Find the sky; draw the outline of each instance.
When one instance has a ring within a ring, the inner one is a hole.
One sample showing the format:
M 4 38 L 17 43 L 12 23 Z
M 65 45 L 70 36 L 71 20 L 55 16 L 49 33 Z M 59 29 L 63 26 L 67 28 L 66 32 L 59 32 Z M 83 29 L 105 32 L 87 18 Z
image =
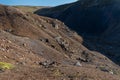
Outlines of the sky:
M 23 5 L 36 6 L 55 6 L 67 3 L 69 3 L 77 1 L 78 0 L 0 0 L 0 4 L 9 5 Z

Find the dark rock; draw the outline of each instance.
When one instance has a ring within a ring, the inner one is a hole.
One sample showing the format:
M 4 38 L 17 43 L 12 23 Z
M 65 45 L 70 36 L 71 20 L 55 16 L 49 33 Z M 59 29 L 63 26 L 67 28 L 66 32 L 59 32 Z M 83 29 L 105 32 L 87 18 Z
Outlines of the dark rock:
M 3 73 L 5 71 L 2 69 L 0 69 L 0 73 Z
M 84 51 L 81 53 L 81 57 L 76 60 L 79 60 L 83 62 L 92 62 L 93 57 L 89 51 Z
M 49 68 L 54 66 L 58 64 L 57 63 L 53 61 L 47 61 L 49 60 L 42 62 L 41 62 L 38 64 L 44 66 L 45 68 Z
M 44 38 L 40 39 L 40 41 L 48 43 L 50 41 L 47 39 Z

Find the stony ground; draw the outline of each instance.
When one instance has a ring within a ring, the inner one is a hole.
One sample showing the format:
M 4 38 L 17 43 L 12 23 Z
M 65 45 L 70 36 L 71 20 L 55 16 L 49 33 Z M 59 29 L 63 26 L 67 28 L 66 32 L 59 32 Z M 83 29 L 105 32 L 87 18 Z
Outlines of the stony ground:
M 76 32 L 72 31 L 66 27 L 63 23 L 56 19 L 53 19 L 36 15 L 31 13 L 25 13 L 16 8 L 0 5 L 0 60 L 1 62 L 5 62 L 13 64 L 15 66 L 14 68 L 9 70 L 5 69 L 0 69 L 0 80 L 10 80 L 8 79 L 17 80 L 119 80 L 120 78 L 120 67 L 114 63 L 108 58 L 100 53 L 95 51 L 91 51 L 82 45 L 83 41 L 84 41 L 81 36 L 79 36 Z

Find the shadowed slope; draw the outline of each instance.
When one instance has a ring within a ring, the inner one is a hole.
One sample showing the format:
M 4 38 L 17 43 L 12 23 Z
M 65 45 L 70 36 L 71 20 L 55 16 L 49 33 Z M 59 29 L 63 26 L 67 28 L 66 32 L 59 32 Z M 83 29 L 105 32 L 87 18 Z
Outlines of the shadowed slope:
M 120 62 L 120 44 L 119 46 L 120 40 L 120 1 L 118 0 L 81 0 L 74 3 L 69 4 L 60 6 L 55 10 L 56 7 L 50 8 L 47 11 L 54 9 L 54 11 L 53 13 L 49 12 L 45 13 L 47 12 L 43 9 L 38 10 L 34 13 L 41 15 L 50 17 L 59 19 L 60 20 L 66 24 L 67 26 L 73 30 L 77 31 L 80 35 L 82 35 L 85 41 L 84 40 L 84 45 L 89 48 L 89 49 L 98 51 L 104 54 L 108 57 L 112 59 L 114 62 L 118 63 L 119 66 Z M 62 12 L 61 9 L 59 12 L 59 7 L 63 7 L 63 8 Z M 67 10 L 66 8 L 67 6 Z

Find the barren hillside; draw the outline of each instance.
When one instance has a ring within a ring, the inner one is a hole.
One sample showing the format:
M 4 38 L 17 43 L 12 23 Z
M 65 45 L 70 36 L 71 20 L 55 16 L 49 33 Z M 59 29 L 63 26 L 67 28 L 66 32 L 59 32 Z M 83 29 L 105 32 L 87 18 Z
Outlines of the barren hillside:
M 41 16 L 35 15 L 37 14 L 27 13 L 23 12 L 17 8 L 6 6 L 0 5 L 0 61 L 3 62 L 11 63 L 15 67 L 11 69 L 5 69 L 1 68 L 0 71 L 0 80 L 10 80 L 8 79 L 17 80 L 119 80 L 120 78 L 120 69 L 118 65 L 117 65 L 108 58 L 100 53 L 96 51 L 91 51 L 86 48 L 82 44 L 84 41 L 81 36 L 79 36 L 76 32 L 72 31 L 65 25 L 60 21 L 59 20 Z
M 118 0 L 79 0 L 79 1 L 69 4 L 61 5 L 56 7 L 48 8 L 44 8 L 36 11 L 35 13 L 39 15 L 46 16 L 61 20 L 63 22 L 71 29 L 75 31 L 84 38 L 84 45 L 91 50 L 94 50 L 100 52 L 108 57 L 112 60 L 119 65 L 120 65 L 120 29 L 120 1 Z

